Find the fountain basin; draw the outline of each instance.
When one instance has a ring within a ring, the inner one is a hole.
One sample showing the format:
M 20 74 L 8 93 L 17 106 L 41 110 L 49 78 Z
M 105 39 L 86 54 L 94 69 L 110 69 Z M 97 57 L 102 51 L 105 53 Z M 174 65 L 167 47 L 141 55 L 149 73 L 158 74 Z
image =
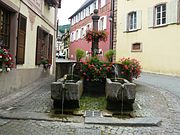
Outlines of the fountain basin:
M 106 85 L 105 90 L 107 102 L 107 109 L 112 110 L 119 110 L 121 109 L 131 111 L 129 110 L 133 110 L 133 106 L 132 106 L 135 100 L 136 90 L 136 85 L 133 83 L 131 83 L 127 80 L 122 78 L 112 79 L 107 78 L 106 81 Z
M 63 102 L 65 108 L 75 108 L 79 107 L 79 101 L 81 96 L 83 92 L 83 81 L 81 80 L 75 81 L 70 80 L 66 80 L 64 84 L 64 80 L 65 79 L 61 78 L 56 81 L 58 82 L 53 82 L 51 85 L 51 98 L 53 99 L 53 103 L 55 108 L 58 108 L 62 106 L 62 100 L 64 100 L 64 104 Z

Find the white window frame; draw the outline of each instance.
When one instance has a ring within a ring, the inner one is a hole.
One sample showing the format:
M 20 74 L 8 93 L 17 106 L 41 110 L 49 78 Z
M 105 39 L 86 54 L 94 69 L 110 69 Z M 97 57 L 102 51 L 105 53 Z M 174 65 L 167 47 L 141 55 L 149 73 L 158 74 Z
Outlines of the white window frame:
M 84 27 L 81 28 L 80 38 L 83 38 L 84 34 Z
M 133 12 L 128 13 L 128 23 L 127 21 L 128 27 L 128 31 L 132 31 L 137 30 L 137 12 L 135 11 L 131 11 Z
M 167 9 L 166 3 L 162 3 L 164 4 L 160 4 L 156 6 L 155 7 L 155 26 L 159 26 L 166 25 L 167 21 L 167 11 L 166 13 Z M 163 8 L 165 5 L 165 10 L 163 10 Z M 163 13 L 165 13 L 165 16 L 163 16 Z M 165 22 L 163 22 L 163 19 L 165 19 Z M 160 15 L 158 18 L 158 13 Z M 160 11 L 157 10 L 160 9 Z M 159 23 L 158 21 L 159 19 Z
M 99 27 L 98 25 L 99 28 L 97 29 L 101 30 L 105 30 L 107 27 L 107 16 L 102 16 L 101 18 L 100 16 L 99 23 Z

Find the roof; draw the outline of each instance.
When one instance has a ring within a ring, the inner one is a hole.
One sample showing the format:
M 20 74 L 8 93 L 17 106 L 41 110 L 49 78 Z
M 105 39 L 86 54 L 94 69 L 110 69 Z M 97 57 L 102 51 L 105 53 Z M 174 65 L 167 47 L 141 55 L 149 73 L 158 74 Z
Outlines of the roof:
M 73 16 L 74 16 L 79 12 L 83 10 L 85 8 L 91 4 L 95 1 L 97 0 L 86 0 L 82 5 L 74 14 L 69 17 L 70 20 Z

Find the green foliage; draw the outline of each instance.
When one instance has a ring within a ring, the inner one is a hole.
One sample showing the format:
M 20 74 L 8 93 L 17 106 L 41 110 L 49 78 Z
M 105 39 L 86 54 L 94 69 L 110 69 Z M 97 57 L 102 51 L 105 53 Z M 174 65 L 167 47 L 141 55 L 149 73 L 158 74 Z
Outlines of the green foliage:
M 108 50 L 105 54 L 106 59 L 110 62 L 112 62 L 113 58 L 113 57 L 115 54 L 115 50 L 109 49 L 111 50 Z
M 80 49 L 77 49 L 76 52 L 76 58 L 78 62 L 84 57 L 85 57 L 85 53 L 84 50 Z

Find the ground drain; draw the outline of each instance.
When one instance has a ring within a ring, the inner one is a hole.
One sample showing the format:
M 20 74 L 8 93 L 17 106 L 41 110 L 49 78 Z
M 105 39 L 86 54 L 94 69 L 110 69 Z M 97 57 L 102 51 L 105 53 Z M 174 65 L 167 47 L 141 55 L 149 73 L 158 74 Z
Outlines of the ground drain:
M 101 111 L 93 110 L 89 110 L 85 111 L 85 112 L 84 116 L 87 117 L 102 117 L 102 115 Z
M 91 128 L 78 128 L 75 133 L 75 135 L 101 135 L 101 131 L 98 127 L 97 129 Z

